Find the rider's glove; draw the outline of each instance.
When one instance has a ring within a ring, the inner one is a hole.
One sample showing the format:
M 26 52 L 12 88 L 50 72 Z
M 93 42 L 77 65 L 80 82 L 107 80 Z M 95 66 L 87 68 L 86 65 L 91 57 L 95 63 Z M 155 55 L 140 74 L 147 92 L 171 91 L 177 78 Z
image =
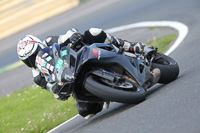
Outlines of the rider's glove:
M 123 46 L 124 45 L 124 41 L 120 39 L 113 36 L 111 36 L 111 44 L 113 44 L 118 47 Z
M 81 42 L 83 39 L 82 35 L 80 34 L 82 33 L 76 32 L 72 34 L 70 38 L 70 42 L 74 44 Z
M 144 50 L 145 45 L 143 43 L 139 42 L 134 42 L 136 43 L 132 43 L 130 46 L 128 51 L 136 54 L 142 54 Z
M 144 50 L 144 46 L 145 46 L 143 43 L 139 42 L 132 43 L 128 41 L 117 38 L 113 36 L 111 36 L 111 44 L 113 44 L 118 47 L 120 47 L 120 46 L 124 48 L 126 52 L 127 51 L 135 54 L 142 54 Z

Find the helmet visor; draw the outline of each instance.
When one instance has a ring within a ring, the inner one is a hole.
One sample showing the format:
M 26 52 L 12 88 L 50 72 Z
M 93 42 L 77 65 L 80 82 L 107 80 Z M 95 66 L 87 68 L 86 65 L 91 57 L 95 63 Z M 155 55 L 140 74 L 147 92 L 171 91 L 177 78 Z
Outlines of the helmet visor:
M 38 53 L 42 48 L 39 46 L 38 46 L 35 52 L 30 56 L 26 59 L 25 60 L 21 60 L 29 67 L 31 67 L 36 68 L 35 63 L 36 57 Z

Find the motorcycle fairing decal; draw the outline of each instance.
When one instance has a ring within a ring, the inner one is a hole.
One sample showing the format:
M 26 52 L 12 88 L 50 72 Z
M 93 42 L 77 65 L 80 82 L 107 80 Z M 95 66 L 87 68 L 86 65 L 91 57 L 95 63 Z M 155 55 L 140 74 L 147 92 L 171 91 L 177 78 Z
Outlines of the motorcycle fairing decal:
M 37 67 L 38 65 L 44 68 L 46 68 L 52 71 L 53 72 L 54 67 L 48 63 L 43 59 L 41 57 L 37 57 L 36 59 L 36 63 L 38 63 Z M 41 69 L 42 71 L 42 68 Z
M 94 55 L 97 59 L 98 55 L 97 52 L 98 54 L 98 49 L 93 49 L 93 57 Z
M 67 50 L 63 50 L 65 51 L 61 51 L 61 56 L 63 56 L 67 55 Z
M 52 74 L 52 80 L 56 81 L 55 80 L 55 76 L 56 75 Z
M 48 63 L 47 62 L 46 68 L 49 69 L 50 69 L 50 66 L 52 66 Z
M 42 67 L 41 70 L 44 71 L 42 72 L 47 74 L 50 75 L 48 70 L 47 69 Z
M 47 57 L 48 53 L 46 53 L 42 55 L 42 59 L 43 58 Z
M 53 58 L 50 56 L 48 56 L 46 59 L 47 63 L 48 62 Z
M 44 61 L 43 66 L 43 68 L 46 68 L 47 63 L 48 62 Z
M 100 59 L 101 51 L 98 49 L 93 48 L 93 52 L 92 56 L 96 56 L 94 57 L 98 58 L 98 61 Z
M 98 61 L 100 59 L 101 51 L 99 49 L 98 54 Z
M 50 75 L 48 70 L 39 64 L 37 64 L 37 68 L 43 73 L 49 75 Z
M 64 62 L 61 58 L 58 58 L 58 60 L 55 66 L 55 67 L 57 70 L 61 70 L 62 66 L 63 66 Z
M 50 65 L 50 69 L 53 73 L 54 66 Z
M 45 67 L 46 67 L 47 62 L 43 59 L 41 57 L 37 57 L 36 60 L 36 61 L 40 66 Z

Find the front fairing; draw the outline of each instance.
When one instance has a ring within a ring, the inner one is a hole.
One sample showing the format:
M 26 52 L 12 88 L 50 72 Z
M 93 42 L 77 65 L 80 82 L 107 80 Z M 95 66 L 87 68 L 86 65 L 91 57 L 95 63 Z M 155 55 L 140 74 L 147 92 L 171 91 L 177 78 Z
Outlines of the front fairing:
M 76 78 L 79 73 L 83 67 L 89 63 L 91 66 L 88 67 L 94 67 L 99 66 L 103 68 L 105 63 L 107 66 L 115 64 L 117 64 L 124 70 L 128 72 L 131 76 L 135 78 L 138 83 L 142 86 L 145 82 L 151 78 L 151 76 L 149 68 L 143 64 L 140 60 L 133 58 L 134 66 L 127 57 L 122 53 L 122 54 L 118 53 L 118 49 L 116 47 L 105 44 L 100 43 L 96 43 L 94 44 L 89 46 L 85 46 L 83 47 L 78 51 L 77 52 L 72 49 L 71 49 L 69 45 L 61 48 L 61 50 L 59 44 L 54 44 L 53 46 L 45 48 L 39 52 L 39 56 L 46 62 L 45 64 L 39 63 L 37 65 L 48 70 L 50 72 L 45 77 L 48 82 L 54 85 L 54 90 L 51 90 L 55 93 L 59 89 L 55 89 L 60 87 L 61 86 L 57 87 L 59 82 L 68 83 L 66 84 L 71 83 L 71 84 L 75 83 Z M 47 62 L 51 67 L 52 65 L 51 70 L 47 69 Z M 82 81 L 84 78 L 83 76 Z
M 96 43 L 94 44 L 83 48 L 83 55 L 80 56 L 80 62 L 77 68 L 77 71 L 79 71 L 84 64 L 85 63 L 89 62 L 95 66 L 98 65 L 100 66 L 104 64 L 110 65 L 108 64 L 117 64 L 120 66 L 130 74 L 134 77 L 141 86 L 147 81 L 151 78 L 150 69 L 139 60 L 135 58 L 133 58 L 134 64 L 134 66 L 127 57 L 122 53 L 123 54 L 118 53 L 118 49 L 109 45 L 100 43 Z M 107 50 L 108 49 L 110 50 Z
M 42 49 L 38 54 L 36 60 L 36 65 L 37 67 L 45 76 L 46 81 L 51 84 L 51 91 L 52 91 L 57 94 L 58 93 L 64 88 L 66 88 L 66 86 L 71 86 L 71 85 L 73 82 L 74 77 L 74 73 L 70 68 L 69 66 L 68 53 L 67 49 L 60 49 L 60 46 L 57 44 L 53 44 L 55 45 Z M 45 74 L 43 70 L 47 70 Z M 70 90 L 69 93 L 71 92 Z

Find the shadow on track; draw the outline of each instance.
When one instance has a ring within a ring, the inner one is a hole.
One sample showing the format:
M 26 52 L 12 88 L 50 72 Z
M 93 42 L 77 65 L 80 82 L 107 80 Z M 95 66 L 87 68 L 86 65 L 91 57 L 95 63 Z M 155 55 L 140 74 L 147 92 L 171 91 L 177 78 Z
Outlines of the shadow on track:
M 108 110 L 103 110 L 102 112 L 98 114 L 94 117 L 90 119 L 89 118 L 90 122 L 94 122 L 100 120 L 102 120 L 106 118 L 106 119 L 113 116 L 125 111 L 131 108 L 140 104 L 141 103 L 137 104 L 129 104 L 115 103 L 115 105 L 110 107 Z M 151 96 L 154 93 L 158 91 L 164 87 L 169 84 L 171 84 L 175 82 L 181 78 L 182 78 L 183 75 L 180 76 L 174 81 L 170 83 L 166 84 L 157 84 L 151 88 L 147 91 L 147 97 Z
M 147 91 L 147 97 L 151 95 L 165 86 L 169 85 L 173 83 L 173 84 L 183 77 L 185 75 L 179 75 L 176 80 L 173 81 L 167 84 L 157 84 L 151 88 Z
M 104 109 L 104 110 L 93 117 L 87 120 L 82 119 L 82 122 L 79 123 L 77 127 L 73 128 L 71 128 L 73 129 L 69 131 L 71 132 L 75 132 L 85 128 L 85 126 L 89 127 L 90 126 L 97 125 L 103 121 L 105 120 L 113 117 L 125 112 L 131 108 L 141 104 L 142 102 L 138 104 L 125 104 L 112 102 L 109 108 L 110 109 Z M 150 98 L 154 93 L 160 91 L 158 90 L 165 89 L 163 88 L 169 84 L 158 84 L 154 86 L 147 91 L 147 98 L 149 97 Z M 174 81 L 170 83 L 168 83 L 170 84 L 168 85 L 173 84 L 183 76 L 184 75 L 180 76 Z M 149 99 L 145 99 L 147 100 Z

